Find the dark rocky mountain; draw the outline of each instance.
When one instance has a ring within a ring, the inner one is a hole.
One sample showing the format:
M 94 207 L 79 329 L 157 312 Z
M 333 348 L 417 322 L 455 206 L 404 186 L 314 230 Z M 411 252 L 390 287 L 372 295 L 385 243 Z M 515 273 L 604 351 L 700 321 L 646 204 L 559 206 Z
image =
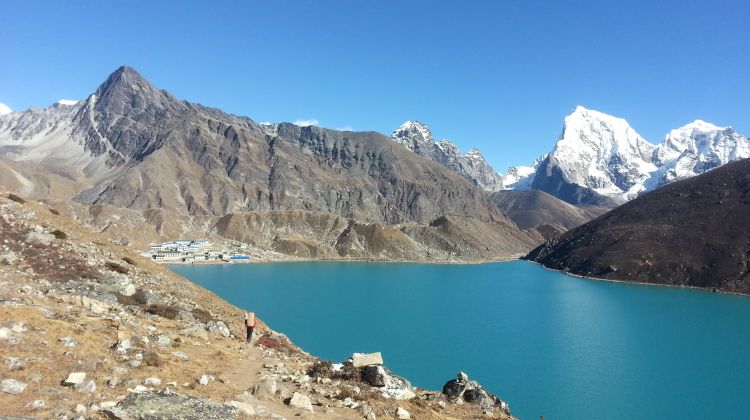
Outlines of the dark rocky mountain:
M 534 249 L 526 258 L 541 263 L 547 267 L 580 275 L 611 279 L 659 284 L 700 287 L 740 293 L 750 293 L 750 179 L 750 158 L 730 163 L 701 175 L 667 185 L 627 203 L 602 216 Z
M 504 190 L 490 194 L 491 199 L 509 219 L 522 229 L 530 229 L 545 225 L 554 226 L 560 233 L 583 224 L 610 210 L 604 207 L 584 206 L 575 206 L 540 190 L 526 190 L 522 191 Z
M 512 249 L 516 253 L 538 240 L 537 233 L 520 233 L 475 183 L 438 163 L 412 152 L 377 132 L 345 132 L 309 126 L 301 127 L 286 123 L 267 125 L 175 98 L 167 92 L 154 87 L 132 68 L 120 67 L 86 100 L 0 116 L 0 157 L 4 162 L 0 182 L 25 195 L 40 198 L 70 199 L 86 205 L 108 205 L 142 212 L 160 208 L 174 215 L 219 217 L 249 212 L 302 211 L 365 223 L 426 225 L 444 215 L 455 220 L 501 225 L 499 231 L 514 231 L 506 243 L 482 243 L 483 249 Z M 498 251 L 492 259 L 508 255 Z

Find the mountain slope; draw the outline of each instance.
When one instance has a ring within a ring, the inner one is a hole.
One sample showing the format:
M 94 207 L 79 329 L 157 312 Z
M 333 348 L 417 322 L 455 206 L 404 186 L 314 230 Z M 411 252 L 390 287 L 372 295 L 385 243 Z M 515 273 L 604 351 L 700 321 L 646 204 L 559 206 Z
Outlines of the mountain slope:
M 138 211 L 127 216 L 129 221 L 142 217 L 154 226 L 154 233 L 181 231 L 178 225 L 162 230 L 163 213 L 187 221 L 186 216 L 207 218 L 199 224 L 210 230 L 207 220 L 253 212 L 263 214 L 276 211 L 313 213 L 355 221 L 357 226 L 405 224 L 423 227 L 441 217 L 449 217 L 461 225 L 509 233 L 506 239 L 495 243 L 475 242 L 476 234 L 462 239 L 481 248 L 461 253 L 466 258 L 507 258 L 526 251 L 540 239 L 535 232 L 520 232 L 495 206 L 472 178 L 460 175 L 444 165 L 411 152 L 377 132 L 342 132 L 312 126 L 302 127 L 291 124 L 260 125 L 249 119 L 175 98 L 167 92 L 154 87 L 132 68 L 120 67 L 86 99 L 81 101 L 62 101 L 42 110 L 32 110 L 0 116 L 0 169 L 0 181 L 17 192 L 46 199 L 72 199 L 81 204 L 116 207 Z M 466 171 L 474 170 L 475 176 L 485 170 L 481 154 L 471 152 L 464 157 Z M 357 252 L 338 253 L 346 257 L 383 258 L 379 250 L 366 247 Z M 437 247 L 417 245 L 413 259 L 425 259 Z M 408 247 L 389 254 L 409 260 Z M 360 242 L 380 231 L 367 230 L 360 233 Z M 411 239 L 397 228 L 390 238 Z M 145 212 L 163 210 L 158 218 L 148 217 Z M 313 242 L 328 240 L 319 231 Z M 322 247 L 331 251 L 332 243 L 326 242 Z M 97 225 L 108 226 L 96 216 Z M 446 259 L 455 260 L 446 250 Z M 195 232 L 191 226 L 182 232 Z
M 750 160 L 746 159 L 728 164 L 701 175 L 667 185 L 627 203 L 596 219 L 534 249 L 526 258 L 540 263 L 548 267 L 580 275 L 630 281 L 711 288 L 729 292 L 750 293 L 750 227 Z
M 536 190 L 527 190 L 523 191 L 499 191 L 491 194 L 491 199 L 509 219 L 522 229 L 530 229 L 545 225 L 557 226 L 561 232 L 578 226 L 606 212 L 607 208 L 595 208 L 591 207 L 585 208 L 575 206 L 542 191 Z

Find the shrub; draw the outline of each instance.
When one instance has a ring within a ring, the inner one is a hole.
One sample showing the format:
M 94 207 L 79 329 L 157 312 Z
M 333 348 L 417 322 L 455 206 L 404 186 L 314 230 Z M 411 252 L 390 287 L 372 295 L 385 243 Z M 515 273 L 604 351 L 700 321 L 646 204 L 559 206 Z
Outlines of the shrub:
M 204 324 L 209 322 L 213 320 L 209 312 L 203 309 L 199 308 L 194 308 L 191 312 L 197 321 L 199 321 Z
M 49 208 L 50 213 L 52 213 L 54 215 L 58 216 L 60 215 L 59 211 L 53 208 Z
M 120 304 L 128 306 L 144 306 L 147 302 L 147 298 L 144 291 L 139 289 L 136 293 L 131 296 L 127 296 L 119 293 L 116 294 L 116 298 Z
M 159 316 L 164 318 L 173 320 L 177 318 L 179 314 L 179 312 L 175 307 L 162 304 L 154 304 L 152 305 L 148 305 L 144 307 L 145 311 L 151 314 Z
M 128 264 L 133 266 L 137 266 L 136 262 L 132 259 L 131 258 L 126 256 L 121 259 Z
M 112 262 L 105 262 L 105 267 L 110 270 L 113 271 L 123 274 L 127 274 L 129 272 L 128 268 L 116 263 Z
M 58 229 L 55 230 L 50 233 L 56 238 L 60 240 L 64 240 L 68 238 L 68 236 L 65 232 Z
M 26 200 L 15 194 L 11 193 L 7 195 L 7 198 L 11 200 L 20 204 L 25 204 L 26 202 Z
M 151 351 L 147 351 L 147 352 L 143 354 L 143 358 L 142 359 L 143 363 L 147 366 L 160 367 L 162 363 L 160 356 L 155 352 Z
M 318 361 L 312 366 L 307 370 L 307 375 L 313 378 L 318 377 L 331 377 L 332 373 L 332 363 L 328 361 Z

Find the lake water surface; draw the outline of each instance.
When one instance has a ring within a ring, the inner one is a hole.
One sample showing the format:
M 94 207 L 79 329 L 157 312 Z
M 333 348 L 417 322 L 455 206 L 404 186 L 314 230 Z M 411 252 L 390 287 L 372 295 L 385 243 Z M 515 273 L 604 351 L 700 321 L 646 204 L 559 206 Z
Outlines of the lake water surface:
M 522 419 L 599 419 L 750 419 L 750 298 L 709 293 L 703 291 L 598 281 L 569 277 L 524 261 L 475 265 L 436 265 L 381 263 L 345 263 L 325 262 L 234 265 L 176 265 L 169 268 L 242 308 L 255 311 L 271 327 L 288 335 L 294 342 L 312 354 L 334 361 L 343 361 L 354 352 L 382 351 L 386 366 L 421 387 L 438 390 L 461 369 L 509 403 L 513 414 Z

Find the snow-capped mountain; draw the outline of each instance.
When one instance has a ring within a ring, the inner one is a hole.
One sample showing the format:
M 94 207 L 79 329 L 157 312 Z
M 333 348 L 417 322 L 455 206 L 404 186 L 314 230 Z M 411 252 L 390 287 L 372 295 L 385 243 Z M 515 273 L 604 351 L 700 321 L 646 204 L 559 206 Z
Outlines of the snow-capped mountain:
M 462 156 L 457 144 L 445 139 L 436 143 L 428 126 L 418 121 L 407 121 L 392 133 L 391 137 L 393 141 L 403 145 L 412 151 L 424 157 L 437 162 L 449 168 L 473 182 L 485 191 L 496 191 L 504 189 L 502 176 L 495 171 L 486 161 L 480 151 L 474 148 Z
M 0 115 L 3 115 L 8 114 L 12 112 L 12 109 L 3 103 L 0 103 Z
M 661 144 L 654 145 L 645 140 L 623 119 L 579 106 L 565 118 L 563 130 L 552 151 L 536 161 L 532 167 L 511 168 L 503 178 L 505 187 L 520 190 L 532 188 L 544 191 L 573 204 L 616 205 L 635 198 L 641 193 L 652 190 L 673 181 L 697 175 L 735 160 L 750 157 L 750 139 L 737 133 L 730 128 L 718 126 L 699 120 L 670 132 Z
M 697 120 L 682 127 L 672 130 L 654 152 L 653 160 L 659 166 L 659 170 L 652 175 L 649 185 L 652 189 L 673 181 L 694 176 L 723 165 L 731 161 L 750 157 L 750 138 L 740 135 L 729 127 L 720 127 L 701 120 Z

